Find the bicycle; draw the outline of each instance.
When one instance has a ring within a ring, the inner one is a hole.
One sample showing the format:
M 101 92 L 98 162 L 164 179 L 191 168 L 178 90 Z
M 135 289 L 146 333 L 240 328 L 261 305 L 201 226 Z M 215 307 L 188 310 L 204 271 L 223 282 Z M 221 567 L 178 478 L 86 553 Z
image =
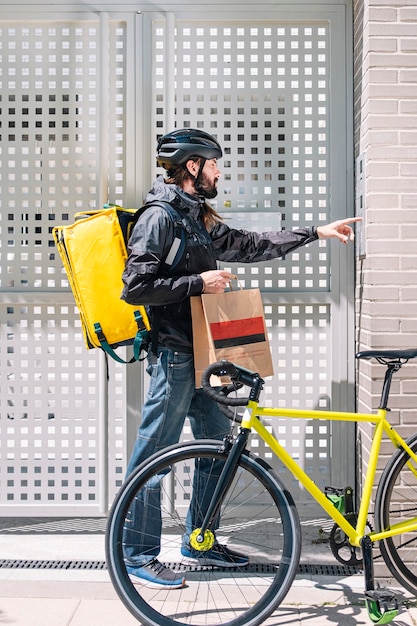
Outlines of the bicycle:
M 266 462 L 246 449 L 251 430 L 256 432 L 335 523 L 336 537 L 356 555 L 361 552 L 365 583 L 365 601 L 371 621 L 376 624 L 390 623 L 400 611 L 397 595 L 388 589 L 375 588 L 372 548 L 377 541 L 387 567 L 400 584 L 413 594 L 417 595 L 417 433 L 405 441 L 387 420 L 389 394 L 393 375 L 409 360 L 417 357 L 417 349 L 360 352 L 356 356 L 361 359 L 375 358 L 386 367 L 379 408 L 375 414 L 262 407 L 258 403 L 264 382 L 259 375 L 228 362 L 215 363 L 204 372 L 202 384 L 205 390 L 238 425 L 224 441 L 202 440 L 176 444 L 152 456 L 127 479 L 116 498 L 110 513 L 106 535 L 106 557 L 111 580 L 123 603 L 138 620 L 148 626 L 181 626 L 185 624 L 219 626 L 257 626 L 273 613 L 285 597 L 296 575 L 300 557 L 301 541 L 300 522 L 294 501 L 277 474 Z M 262 423 L 262 417 L 276 417 L 368 422 L 375 425 L 367 472 L 357 514 L 353 511 L 340 511 L 332 494 L 322 492 L 277 440 L 272 431 Z M 161 490 L 162 542 L 158 558 L 167 565 L 184 572 L 188 585 L 178 590 L 158 590 L 132 584 L 126 571 L 123 550 L 123 527 L 138 494 L 148 485 Z M 180 549 L 186 536 L 195 556 L 201 557 L 218 541 L 250 557 L 248 566 L 223 569 L 198 564 L 188 565 L 181 561 Z M 371 529 L 368 518 L 378 459 L 384 433 L 396 449 L 383 471 L 377 488 L 374 516 L 375 530 Z M 210 482 L 216 486 L 208 505 L 199 510 L 198 496 Z M 228 384 L 214 388 L 210 384 L 210 376 L 228 377 Z M 175 495 L 181 488 L 187 506 L 176 504 Z M 244 385 L 250 388 L 249 398 L 238 397 Z M 245 406 L 242 417 L 229 407 Z

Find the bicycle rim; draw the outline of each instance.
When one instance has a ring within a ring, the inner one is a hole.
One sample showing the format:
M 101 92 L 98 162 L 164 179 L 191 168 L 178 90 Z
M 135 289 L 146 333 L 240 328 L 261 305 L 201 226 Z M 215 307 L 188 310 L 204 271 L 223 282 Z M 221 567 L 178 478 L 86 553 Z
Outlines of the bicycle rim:
M 266 463 L 246 453 L 242 455 L 232 484 L 222 504 L 220 522 L 216 532 L 217 542 L 249 557 L 249 566 L 228 568 L 185 564 L 181 551 L 181 547 L 194 476 L 201 463 L 205 463 L 205 477 L 207 477 L 207 463 L 217 471 L 226 458 L 219 442 L 205 441 L 185 444 L 170 448 L 153 457 L 148 465 L 142 467 L 126 482 L 115 501 L 109 519 L 106 536 L 106 553 L 109 572 L 116 591 L 127 608 L 139 621 L 150 626 L 179 626 L 184 624 L 198 626 L 255 626 L 265 620 L 282 601 L 290 587 L 297 570 L 301 544 L 299 519 L 291 496 L 285 491 L 276 475 Z M 158 476 L 169 470 L 162 480 L 162 541 L 158 560 L 186 577 L 186 586 L 180 589 L 151 589 L 143 585 L 132 584 L 126 572 L 123 550 L 123 529 L 128 512 L 137 493 Z
M 398 450 L 391 458 L 383 473 L 378 487 L 375 506 L 375 522 L 378 532 L 401 522 L 406 522 L 417 517 L 417 466 L 403 450 Z M 417 532 L 410 532 L 386 539 L 380 542 L 381 553 L 388 568 L 399 583 L 414 594 L 417 594 Z M 406 442 L 415 453 L 417 449 L 417 434 Z

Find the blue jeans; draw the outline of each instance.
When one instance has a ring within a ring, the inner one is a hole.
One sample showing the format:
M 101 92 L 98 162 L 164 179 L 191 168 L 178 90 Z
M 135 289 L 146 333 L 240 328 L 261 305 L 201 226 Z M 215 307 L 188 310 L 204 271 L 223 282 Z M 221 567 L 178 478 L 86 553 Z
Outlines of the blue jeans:
M 193 358 L 191 354 L 174 351 L 159 347 L 157 357 L 149 352 L 147 372 L 151 377 L 149 391 L 142 412 L 142 418 L 137 437 L 127 470 L 127 476 L 141 463 L 159 450 L 179 441 L 185 418 L 189 418 L 194 438 L 203 438 L 222 439 L 230 430 L 230 422 L 219 409 L 216 403 L 212 400 L 200 389 L 195 389 L 195 376 Z M 125 524 L 123 541 L 126 564 L 133 566 L 143 565 L 159 555 L 162 523 L 160 502 L 161 496 L 160 483 L 163 476 L 156 476 L 137 494 Z M 199 515 L 195 514 L 196 509 L 191 503 L 187 519 L 188 531 L 201 523 L 201 511 L 207 506 L 217 481 L 217 476 L 204 476 L 204 467 L 195 473 L 193 495 L 199 503 Z M 212 460 L 208 459 L 207 464 L 212 466 Z

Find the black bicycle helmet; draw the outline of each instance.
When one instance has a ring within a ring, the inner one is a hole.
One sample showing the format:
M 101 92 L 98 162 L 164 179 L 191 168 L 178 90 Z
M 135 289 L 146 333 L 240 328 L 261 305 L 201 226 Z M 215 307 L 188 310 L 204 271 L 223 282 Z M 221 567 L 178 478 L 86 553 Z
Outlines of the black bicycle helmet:
M 158 142 L 157 151 L 157 163 L 168 171 L 183 165 L 192 157 L 200 157 L 205 160 L 214 158 L 218 159 L 222 157 L 222 150 L 218 142 L 214 137 L 203 131 L 194 129 L 180 129 L 169 133 L 161 137 Z

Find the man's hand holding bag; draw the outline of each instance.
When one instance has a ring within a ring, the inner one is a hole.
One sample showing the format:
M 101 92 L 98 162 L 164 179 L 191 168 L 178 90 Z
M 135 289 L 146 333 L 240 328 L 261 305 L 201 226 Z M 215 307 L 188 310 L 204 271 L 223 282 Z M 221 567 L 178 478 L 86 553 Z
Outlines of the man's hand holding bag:
M 196 387 L 201 387 L 201 374 L 209 364 L 224 359 L 235 363 L 258 373 L 263 377 L 273 375 L 273 367 L 261 296 L 259 289 L 239 289 L 216 294 L 204 294 L 200 296 L 191 298 L 191 306 L 193 325 L 194 358 L 196 377 Z

